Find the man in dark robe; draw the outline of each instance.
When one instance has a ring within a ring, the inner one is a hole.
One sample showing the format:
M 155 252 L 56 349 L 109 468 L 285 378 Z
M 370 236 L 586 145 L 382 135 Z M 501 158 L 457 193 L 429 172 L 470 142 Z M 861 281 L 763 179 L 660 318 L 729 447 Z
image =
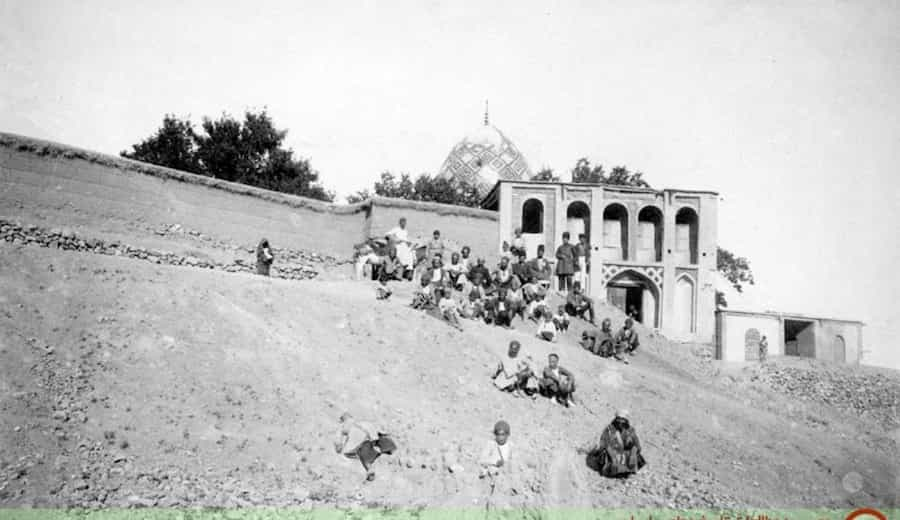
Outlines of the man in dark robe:
M 573 276 L 575 272 L 576 262 L 576 253 L 575 246 L 570 243 L 570 235 L 567 230 L 562 236 L 563 243 L 556 250 L 557 266 L 556 273 L 558 277 L 558 290 L 567 292 L 571 291 L 573 283 Z
M 641 469 L 646 463 L 641 453 L 641 448 L 639 440 L 634 428 L 630 426 L 629 413 L 625 410 L 619 410 L 612 421 L 603 431 L 598 441 L 592 443 L 577 451 L 587 454 L 593 461 L 592 467 L 596 468 L 602 476 L 613 478 L 626 478 Z

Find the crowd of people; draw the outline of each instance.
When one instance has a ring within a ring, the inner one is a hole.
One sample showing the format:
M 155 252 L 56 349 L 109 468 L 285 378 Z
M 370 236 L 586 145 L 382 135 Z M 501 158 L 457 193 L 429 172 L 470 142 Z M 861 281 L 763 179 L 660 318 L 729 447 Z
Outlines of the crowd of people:
M 570 243 L 570 233 L 564 232 L 554 260 L 546 258 L 544 245 L 538 245 L 533 258 L 528 258 L 521 230 L 517 229 L 512 240 L 502 242 L 498 264 L 489 267 L 483 256 L 475 256 L 468 245 L 457 251 L 447 245 L 437 229 L 427 243 L 416 245 L 410 240 L 406 219 L 401 217 L 397 226 L 390 230 L 379 248 L 367 246 L 361 250 L 356 263 L 357 278 L 361 280 L 367 267 L 372 279 L 377 280 L 376 299 L 386 300 L 393 294 L 388 282 L 403 281 L 415 284 L 411 307 L 428 312 L 460 329 L 460 320 L 476 320 L 499 327 L 514 328 L 514 323 L 535 328 L 535 335 L 543 341 L 554 342 L 567 333 L 572 319 L 582 319 L 591 326 L 582 333 L 579 345 L 594 354 L 628 363 L 627 357 L 634 355 L 639 344 L 632 317 L 628 317 L 619 331 L 613 335 L 611 319 L 607 318 L 596 328 L 596 313 L 593 300 L 585 294 L 590 266 L 590 246 L 582 233 L 577 244 Z M 565 407 L 575 407 L 575 375 L 560 364 L 560 355 L 551 352 L 543 369 L 539 370 L 531 357 L 523 353 L 521 342 L 513 340 L 490 376 L 495 387 L 514 396 L 535 399 L 539 396 L 549 397 Z M 625 477 L 639 470 L 645 464 L 638 439 L 626 410 L 619 410 L 596 442 L 578 450 L 595 457 L 597 470 L 606 477 Z M 510 424 L 500 420 L 494 427 L 494 436 L 479 460 L 481 477 L 493 478 L 501 469 L 511 467 Z M 369 480 L 375 477 L 370 465 L 382 453 L 389 453 L 395 448 L 387 434 L 365 426 L 356 426 L 355 431 L 363 436 L 357 447 L 344 454 L 362 461 Z M 556 276 L 558 294 L 565 302 L 552 308 L 552 280 Z M 390 450 L 380 448 L 386 443 Z

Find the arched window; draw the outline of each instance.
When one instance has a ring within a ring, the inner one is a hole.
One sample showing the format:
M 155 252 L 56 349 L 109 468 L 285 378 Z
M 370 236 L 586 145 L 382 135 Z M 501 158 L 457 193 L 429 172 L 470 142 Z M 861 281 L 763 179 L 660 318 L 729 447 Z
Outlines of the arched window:
M 837 335 L 834 340 L 833 353 L 833 358 L 835 362 L 842 363 L 846 363 L 846 343 L 844 339 L 841 335 Z
M 603 215 L 603 237 L 604 259 L 612 261 L 623 260 L 628 260 L 628 217 L 626 208 L 622 205 L 617 203 L 609 204 L 604 210 Z
M 646 206 L 638 213 L 639 236 L 638 261 L 647 261 L 658 262 L 662 261 L 663 233 L 663 218 L 661 210 L 654 206 Z
M 527 200 L 523 205 L 522 210 L 522 233 L 543 233 L 543 224 L 544 210 L 542 202 L 540 200 L 532 198 Z
M 745 360 L 750 361 L 759 360 L 759 345 L 761 338 L 760 332 L 755 328 L 749 328 L 745 333 Z
M 676 251 L 678 254 L 677 262 L 684 263 L 697 264 L 698 260 L 698 217 L 696 212 L 691 208 L 687 207 L 683 207 L 676 213 Z

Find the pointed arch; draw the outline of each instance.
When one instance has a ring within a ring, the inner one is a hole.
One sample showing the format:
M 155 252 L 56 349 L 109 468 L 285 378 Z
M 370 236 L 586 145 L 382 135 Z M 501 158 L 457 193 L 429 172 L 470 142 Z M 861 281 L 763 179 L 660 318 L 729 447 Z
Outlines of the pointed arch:
M 696 330 L 696 292 L 697 284 L 693 277 L 687 273 L 682 273 L 676 277 L 674 288 L 674 329 L 679 335 L 686 336 L 693 334 Z

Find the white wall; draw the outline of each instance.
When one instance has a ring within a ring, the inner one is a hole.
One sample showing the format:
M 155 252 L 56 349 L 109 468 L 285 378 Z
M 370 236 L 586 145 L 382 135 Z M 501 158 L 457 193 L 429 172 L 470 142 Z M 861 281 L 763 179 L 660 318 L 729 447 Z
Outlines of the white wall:
M 723 331 L 720 348 L 722 359 L 726 361 L 745 361 L 745 335 L 748 329 L 755 328 L 759 331 L 761 336 L 767 336 L 768 344 L 768 354 L 772 356 L 777 355 L 783 355 L 783 345 L 780 322 L 777 317 L 736 315 L 723 314 Z

